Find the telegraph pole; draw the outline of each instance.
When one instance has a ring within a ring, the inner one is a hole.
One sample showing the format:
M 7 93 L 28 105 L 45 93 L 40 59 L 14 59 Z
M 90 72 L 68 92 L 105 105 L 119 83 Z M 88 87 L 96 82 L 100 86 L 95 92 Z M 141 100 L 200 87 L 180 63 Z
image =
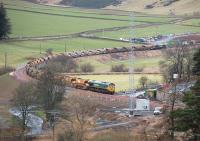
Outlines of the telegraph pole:
M 7 53 L 6 51 L 4 55 L 5 57 L 5 70 L 7 67 Z
M 41 41 L 40 43 L 40 55 L 41 53 L 42 48 L 41 45 Z
M 65 53 L 66 51 L 67 45 L 66 44 L 66 40 L 65 42 Z

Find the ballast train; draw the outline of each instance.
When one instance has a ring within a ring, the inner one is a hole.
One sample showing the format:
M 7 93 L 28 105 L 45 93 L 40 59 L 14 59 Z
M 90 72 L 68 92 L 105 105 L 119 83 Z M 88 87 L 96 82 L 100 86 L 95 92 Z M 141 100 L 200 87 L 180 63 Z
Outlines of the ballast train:
M 124 52 L 128 52 L 133 50 L 136 51 L 143 51 L 147 50 L 162 49 L 157 47 L 149 45 L 144 45 L 146 46 L 140 46 L 129 47 L 109 48 L 105 48 L 93 50 L 89 50 L 72 52 L 63 53 L 46 56 L 38 58 L 28 62 L 26 65 L 26 73 L 31 77 L 36 79 L 40 79 L 41 75 L 45 72 L 42 71 L 43 66 L 44 68 L 45 66 L 49 60 L 55 59 L 60 56 L 63 56 L 72 58 L 76 58 L 88 56 L 98 55 L 103 54 L 107 54 Z M 66 74 L 57 74 L 55 79 L 59 79 L 62 80 L 63 83 L 72 87 L 81 89 L 94 91 L 102 93 L 110 94 L 114 94 L 115 92 L 115 84 L 107 82 L 102 82 L 100 81 L 83 79 L 75 77 L 70 76 Z

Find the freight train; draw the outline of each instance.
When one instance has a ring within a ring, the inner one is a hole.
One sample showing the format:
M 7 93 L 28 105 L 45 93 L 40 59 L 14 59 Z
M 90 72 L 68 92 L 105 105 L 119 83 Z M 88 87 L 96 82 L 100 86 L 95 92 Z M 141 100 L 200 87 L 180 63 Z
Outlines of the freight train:
M 54 79 L 57 80 L 61 81 L 63 85 L 69 86 L 74 88 L 86 90 L 93 91 L 106 94 L 111 94 L 112 96 L 115 92 L 115 84 L 109 82 L 105 82 L 93 80 L 79 78 L 71 76 L 69 76 L 65 74 L 55 74 Z M 39 80 L 44 73 L 45 72 L 41 69 L 42 67 L 40 66 L 44 66 L 47 62 L 48 60 L 54 58 L 51 56 L 47 56 L 49 57 L 44 57 L 37 59 L 33 61 L 28 62 L 26 66 L 26 73 L 33 78 L 37 79 Z M 56 57 L 55 54 L 54 57 Z
M 86 79 L 78 78 L 73 78 L 71 81 L 71 83 L 72 87 L 81 89 L 93 91 L 101 93 L 110 94 L 112 94 L 112 96 L 115 92 L 115 85 L 114 83 L 106 82 L 99 81 Z
M 77 58 L 81 57 L 97 55 L 103 54 L 107 54 L 124 52 L 128 52 L 133 50 L 136 51 L 141 51 L 150 50 L 161 49 L 165 47 L 158 47 L 150 45 L 144 45 L 142 46 L 127 47 L 111 48 L 105 48 L 93 50 L 89 50 L 73 52 L 63 53 L 52 55 L 47 56 L 38 58 L 28 62 L 26 65 L 25 70 L 26 68 L 26 73 L 31 77 L 35 78 L 36 79 L 40 79 L 43 73 L 44 73 L 42 69 L 46 65 L 48 61 L 52 59 L 56 59 L 57 57 L 62 56 L 73 58 Z M 100 81 L 83 79 L 66 75 L 67 74 L 57 74 L 55 77 L 55 79 L 59 79 L 60 80 L 65 84 L 72 87 L 87 90 L 94 91 L 102 93 L 110 94 L 114 94 L 115 92 L 115 84 L 108 82 L 102 82 Z
M 58 80 L 63 84 L 67 86 L 68 86 L 79 89 L 88 90 L 97 92 L 102 93 L 109 94 L 113 95 L 115 92 L 115 84 L 109 82 L 105 82 L 93 80 L 79 78 L 71 76 L 70 76 L 63 74 L 55 74 L 54 79 L 57 80 Z M 43 74 L 44 72 L 40 70 L 38 70 L 34 68 L 31 68 L 27 69 L 27 74 L 32 77 L 39 80 Z

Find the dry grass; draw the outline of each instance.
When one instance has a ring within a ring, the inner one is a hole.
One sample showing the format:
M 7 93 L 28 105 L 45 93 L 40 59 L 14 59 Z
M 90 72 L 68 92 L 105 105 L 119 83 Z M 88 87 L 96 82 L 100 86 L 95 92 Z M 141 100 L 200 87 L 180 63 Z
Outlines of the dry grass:
M 8 75 L 7 73 L 6 75 L 4 75 L 0 76 L 0 105 L 8 104 L 10 99 L 12 98 L 13 93 L 16 87 L 17 88 L 19 84 L 19 83 Z
M 1 75 L 0 78 L 0 128 L 1 126 L 1 122 L 4 128 L 5 127 L 9 126 L 11 117 L 10 113 L 8 111 L 10 107 L 10 99 L 12 98 L 13 92 L 18 86 L 18 82 L 10 77 L 7 73 L 6 75 Z
M 132 11 L 143 12 L 147 13 L 160 14 L 169 14 L 170 9 L 171 10 L 175 12 L 175 14 L 183 14 L 188 13 L 192 14 L 194 12 L 200 11 L 199 6 L 200 8 L 200 1 L 196 0 L 181 0 L 172 4 L 173 5 L 162 7 L 164 6 L 156 5 L 158 6 L 152 9 L 144 9 L 145 5 L 149 4 L 153 4 L 151 3 L 155 2 L 159 0 L 125 0 L 121 5 L 114 7 L 116 6 L 111 6 L 107 8 L 116 9 Z

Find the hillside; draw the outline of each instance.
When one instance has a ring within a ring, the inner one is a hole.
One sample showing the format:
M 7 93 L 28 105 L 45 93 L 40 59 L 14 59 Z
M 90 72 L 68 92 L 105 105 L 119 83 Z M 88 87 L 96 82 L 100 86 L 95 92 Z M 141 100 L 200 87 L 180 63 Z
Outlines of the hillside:
M 88 8 L 104 8 L 111 5 L 115 6 L 121 3 L 121 0 L 26 0 L 28 1 L 36 3 L 54 4 L 57 4 L 64 5 L 77 7 Z
M 143 12 L 151 14 L 173 14 L 180 15 L 187 14 L 200 13 L 200 0 L 86 0 L 37 0 L 28 0 L 28 1 L 45 3 L 50 4 L 58 4 L 74 6 L 80 7 L 93 8 L 101 8 L 112 9 L 130 11 Z
M 113 9 L 123 10 L 132 11 L 143 12 L 147 13 L 160 14 L 169 14 L 173 12 L 173 13 L 178 15 L 187 14 L 192 14 L 195 12 L 200 12 L 200 0 L 174 0 L 174 2 L 170 2 L 170 0 L 167 1 L 169 2 L 165 2 L 168 0 L 124 0 L 120 5 L 116 6 L 109 6 L 106 8 Z

